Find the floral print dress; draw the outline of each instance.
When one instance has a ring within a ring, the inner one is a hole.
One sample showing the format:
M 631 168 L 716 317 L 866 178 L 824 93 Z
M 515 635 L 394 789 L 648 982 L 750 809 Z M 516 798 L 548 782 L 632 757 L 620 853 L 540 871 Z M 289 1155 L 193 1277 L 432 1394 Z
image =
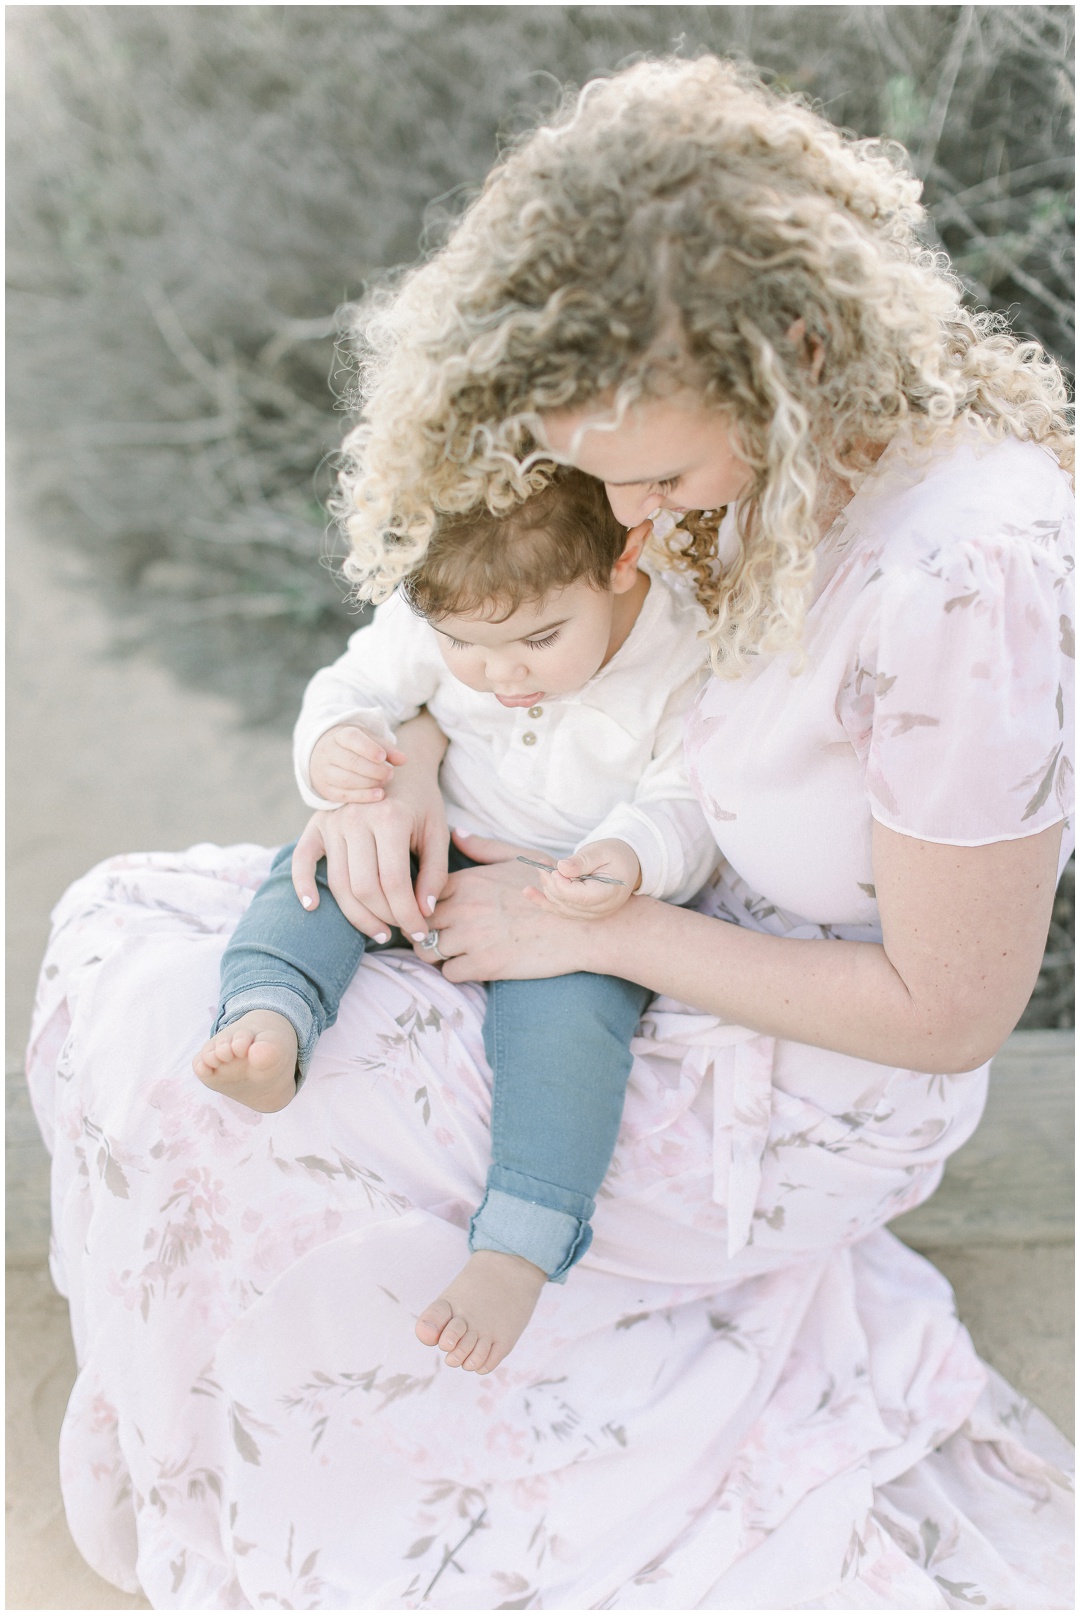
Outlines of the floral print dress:
M 887 1220 L 925 1199 L 981 1115 L 988 1073 L 917 1074 L 762 1036 L 658 998 L 642 1021 L 618 1152 L 600 1198 L 592 1249 L 566 1286 L 548 1286 L 524 1340 L 491 1377 L 463 1376 L 413 1338 L 413 1316 L 461 1262 L 487 1161 L 491 1081 L 481 1045 L 483 989 L 454 986 L 409 954 L 366 959 L 294 1105 L 265 1118 L 200 1087 L 189 1066 L 212 1018 L 221 948 L 270 863 L 266 849 L 202 847 L 109 860 L 72 887 L 56 909 L 29 1055 L 30 1089 L 53 1160 L 53 1277 L 70 1301 L 79 1372 L 62 1433 L 60 1472 L 71 1531 L 94 1569 L 162 1609 L 903 1609 L 1071 1607 L 1067 1442 L 975 1356 L 943 1278 L 883 1229 Z M 1066 479 L 1039 448 L 959 436 L 930 453 L 896 440 L 828 535 L 800 661 L 764 657 L 744 679 L 706 684 L 687 731 L 688 760 L 722 856 L 702 904 L 717 917 L 782 936 L 880 939 L 869 845 L 872 819 L 915 837 L 967 846 L 1035 833 L 1070 814 L 1071 503 Z

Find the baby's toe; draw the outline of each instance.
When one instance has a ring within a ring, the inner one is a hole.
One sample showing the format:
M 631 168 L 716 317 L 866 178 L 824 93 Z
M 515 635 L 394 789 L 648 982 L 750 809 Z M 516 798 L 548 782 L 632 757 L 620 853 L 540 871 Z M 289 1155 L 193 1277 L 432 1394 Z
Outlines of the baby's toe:
M 222 1041 L 221 1037 L 215 1037 L 204 1045 L 200 1052 L 200 1056 L 210 1072 L 216 1072 L 223 1062 L 221 1047 Z
M 253 1070 L 262 1072 L 272 1070 L 284 1062 L 282 1052 L 275 1044 L 268 1041 L 261 1041 L 255 1040 L 251 1044 L 247 1054 L 249 1064 Z
M 456 1344 L 448 1352 L 446 1360 L 448 1367 L 458 1367 L 462 1365 L 476 1347 L 479 1339 L 478 1331 L 466 1325 Z M 445 1339 L 447 1331 L 445 1329 L 439 1343 L 445 1351 Z M 448 1328 L 453 1328 L 454 1324 L 465 1321 L 454 1319 Z
M 453 1316 L 453 1311 L 449 1301 L 440 1298 L 428 1306 L 417 1318 L 415 1328 L 416 1337 L 425 1345 L 434 1346 L 440 1342 L 440 1338 Z
M 509 1347 L 494 1340 L 491 1345 L 483 1365 L 478 1371 L 483 1374 L 488 1374 L 498 1367 L 508 1354 Z
M 470 1372 L 482 1372 L 486 1367 L 488 1358 L 493 1348 L 493 1341 L 488 1337 L 481 1336 L 473 1349 L 463 1361 L 461 1365 L 464 1370 Z

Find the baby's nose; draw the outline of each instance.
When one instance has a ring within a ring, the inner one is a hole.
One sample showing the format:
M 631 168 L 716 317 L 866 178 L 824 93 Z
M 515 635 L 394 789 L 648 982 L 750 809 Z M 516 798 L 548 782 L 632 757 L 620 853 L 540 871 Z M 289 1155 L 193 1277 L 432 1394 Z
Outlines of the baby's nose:
M 490 682 L 509 682 L 524 676 L 528 671 L 527 665 L 516 652 L 487 657 L 486 669 Z

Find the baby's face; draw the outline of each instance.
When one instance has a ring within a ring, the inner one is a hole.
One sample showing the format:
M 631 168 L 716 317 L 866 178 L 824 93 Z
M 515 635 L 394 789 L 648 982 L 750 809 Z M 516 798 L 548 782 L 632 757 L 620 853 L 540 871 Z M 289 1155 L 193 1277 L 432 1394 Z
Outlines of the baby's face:
M 489 611 L 441 618 L 431 623 L 439 637 L 440 650 L 451 674 L 471 689 L 492 694 L 506 707 L 531 706 L 543 700 L 576 693 L 605 663 L 614 649 L 613 636 L 616 590 L 601 590 L 581 580 L 522 606 L 501 621 L 502 609 L 494 602 Z

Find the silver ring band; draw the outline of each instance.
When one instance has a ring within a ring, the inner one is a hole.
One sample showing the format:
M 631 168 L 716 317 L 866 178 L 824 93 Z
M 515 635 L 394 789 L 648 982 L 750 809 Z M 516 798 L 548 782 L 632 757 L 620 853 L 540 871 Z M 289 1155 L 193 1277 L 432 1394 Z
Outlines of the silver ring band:
M 443 954 L 438 945 L 440 932 L 432 928 L 425 937 L 420 945 L 427 951 L 433 952 L 440 961 L 447 962 L 451 956 Z

